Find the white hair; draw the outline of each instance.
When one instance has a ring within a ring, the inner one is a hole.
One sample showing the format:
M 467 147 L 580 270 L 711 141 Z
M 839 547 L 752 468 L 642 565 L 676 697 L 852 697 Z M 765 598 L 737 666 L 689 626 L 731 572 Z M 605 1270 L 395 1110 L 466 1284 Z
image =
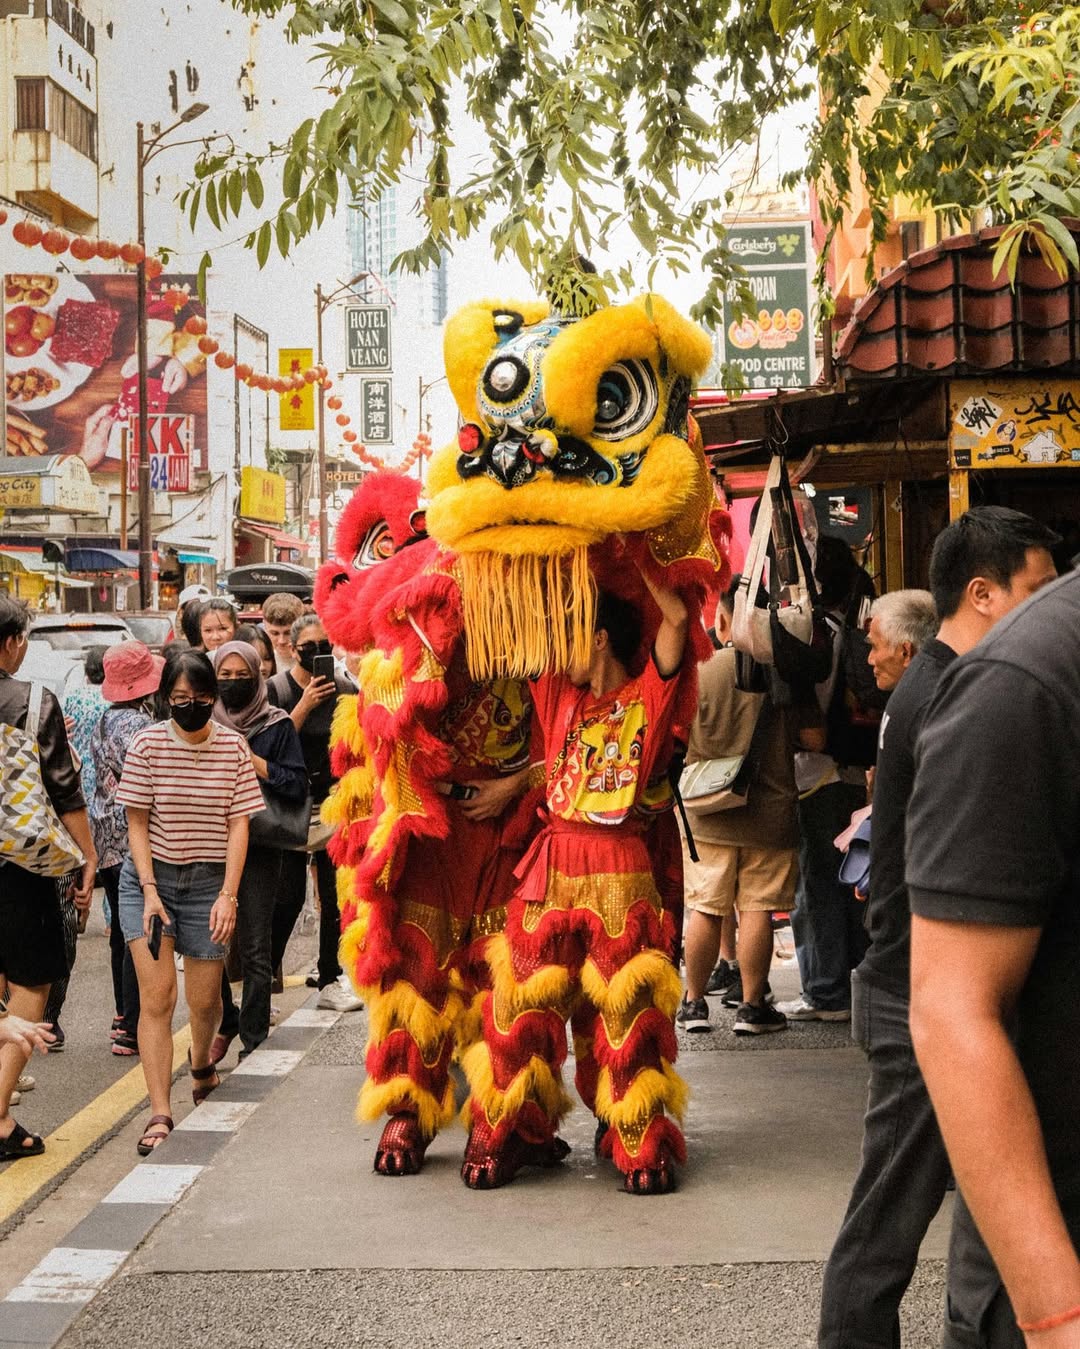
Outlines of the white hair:
M 918 589 L 906 589 L 888 593 L 875 600 L 870 611 L 871 620 L 877 619 L 883 635 L 891 645 L 896 646 L 909 641 L 917 652 L 936 634 L 939 623 L 933 598 L 929 591 Z

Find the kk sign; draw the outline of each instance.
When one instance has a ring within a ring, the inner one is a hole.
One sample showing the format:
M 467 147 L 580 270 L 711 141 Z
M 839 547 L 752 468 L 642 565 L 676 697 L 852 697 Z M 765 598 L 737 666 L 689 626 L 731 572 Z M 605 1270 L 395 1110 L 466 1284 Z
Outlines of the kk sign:
M 366 378 L 362 381 L 362 440 L 366 443 L 391 443 L 393 439 L 391 420 L 391 383 L 390 379 Z
M 288 391 L 279 397 L 279 423 L 281 431 L 312 431 L 314 427 L 314 385 L 306 382 L 301 389 Z M 310 349 L 279 349 L 279 375 L 284 376 L 297 375 L 313 365 L 313 353 Z
M 811 271 L 813 262 L 808 221 L 786 221 L 748 225 L 731 225 L 725 240 L 734 260 L 743 270 L 754 301 L 753 308 L 742 319 L 728 318 L 720 343 L 721 359 L 740 372 L 745 389 L 806 388 L 815 381 L 814 331 L 811 322 Z
M 362 304 L 346 307 L 346 346 L 347 352 L 346 369 L 352 372 L 389 372 L 392 368 L 391 341 L 391 305 Z
M 151 415 L 147 420 L 147 436 L 151 475 L 151 490 L 155 492 L 173 492 L 186 493 L 190 491 L 190 469 L 194 432 L 194 416 L 189 414 L 176 416 L 164 415 Z M 127 453 L 129 490 L 136 491 L 138 486 L 138 418 L 132 418 Z

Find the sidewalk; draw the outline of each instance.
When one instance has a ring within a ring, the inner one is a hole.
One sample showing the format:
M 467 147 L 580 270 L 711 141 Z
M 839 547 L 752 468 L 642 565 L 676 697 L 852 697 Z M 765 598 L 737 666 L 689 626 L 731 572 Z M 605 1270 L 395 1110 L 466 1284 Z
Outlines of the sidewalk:
M 380 1126 L 353 1122 L 366 1017 L 347 1015 L 326 1031 L 301 1024 L 279 1028 L 262 1073 L 237 1074 L 128 1180 L 134 1208 L 153 1191 L 155 1228 L 107 1286 L 60 1341 L 63 1349 L 126 1349 L 152 1341 L 179 1349 L 248 1349 L 252 1345 L 327 1346 L 611 1346 L 656 1340 L 686 1343 L 717 1337 L 746 1349 L 800 1349 L 813 1346 L 821 1267 L 843 1214 L 858 1153 L 865 1088 L 865 1060 L 848 1044 L 846 1027 L 796 1027 L 749 1052 L 722 1029 L 688 1042 L 680 1064 L 693 1090 L 687 1130 L 691 1159 L 676 1195 L 640 1200 L 621 1193 L 613 1169 L 593 1158 L 591 1120 L 579 1106 L 566 1123 L 573 1154 L 556 1173 L 526 1173 L 503 1191 L 472 1194 L 457 1177 L 465 1134 L 456 1127 L 435 1140 L 422 1177 L 394 1180 L 373 1175 L 371 1161 Z M 933 1227 L 905 1313 L 905 1343 L 933 1344 L 939 1337 L 946 1217 Z M 164 1196 L 150 1182 L 163 1167 L 184 1197 Z M 132 1220 L 152 1227 L 148 1204 Z

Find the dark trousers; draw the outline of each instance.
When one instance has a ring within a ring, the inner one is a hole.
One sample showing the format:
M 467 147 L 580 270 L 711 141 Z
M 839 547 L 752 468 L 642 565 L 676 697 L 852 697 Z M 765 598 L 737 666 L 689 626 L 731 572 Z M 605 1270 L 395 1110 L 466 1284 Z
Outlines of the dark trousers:
M 338 949 L 341 935 L 336 878 L 336 869 L 324 850 L 314 854 L 320 910 L 318 973 L 318 985 L 320 989 L 332 983 L 339 978 L 342 972 L 338 957 Z
M 1015 1314 L 1005 1288 L 962 1197 L 958 1193 L 950 1241 L 947 1281 L 945 1327 L 942 1349 L 1024 1349 L 1024 1336 L 1016 1325 Z
M 119 920 L 119 882 L 121 864 L 98 869 L 98 879 L 104 888 L 109 916 L 111 970 L 116 1016 L 123 1018 L 123 1033 L 137 1038 L 140 1003 L 138 984 L 130 951 L 124 939 Z
M 908 1024 L 909 998 L 865 981 L 856 973 L 852 980 L 852 1035 L 868 1055 L 870 1074 L 861 1163 L 844 1221 L 825 1268 L 818 1349 L 900 1349 L 899 1307 L 914 1272 L 921 1243 L 944 1198 L 951 1170 L 933 1108 L 914 1054 Z
M 803 994 L 815 1006 L 830 1010 L 842 1010 L 850 1005 L 850 972 L 861 962 L 869 943 L 864 924 L 865 905 L 855 899 L 853 889 L 838 881 L 841 856 L 832 841 L 848 826 L 852 813 L 867 803 L 864 787 L 833 782 L 799 801 L 800 869 L 796 906 L 791 919 Z
M 58 1023 L 66 998 L 71 974 L 76 960 L 78 931 L 78 913 L 72 896 L 76 873 L 70 873 L 56 881 L 57 890 L 60 900 L 64 934 L 65 956 L 67 974 L 50 986 L 47 1002 L 41 1020 L 52 1025 Z
M 237 925 L 234 939 L 241 966 L 243 982 L 241 1005 L 238 1013 L 228 982 L 223 973 L 221 1034 L 240 1034 L 244 1054 L 248 1054 L 269 1036 L 272 974 L 282 958 L 305 895 L 307 853 L 250 846 L 238 890 Z

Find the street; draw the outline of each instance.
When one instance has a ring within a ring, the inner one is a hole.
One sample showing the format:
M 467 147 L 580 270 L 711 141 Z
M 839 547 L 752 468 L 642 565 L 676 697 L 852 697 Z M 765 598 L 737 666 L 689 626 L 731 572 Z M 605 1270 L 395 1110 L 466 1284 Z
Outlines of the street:
M 579 1105 L 564 1126 L 572 1155 L 555 1173 L 528 1173 L 494 1194 L 469 1192 L 457 1177 L 465 1133 L 454 1127 L 434 1141 L 422 1177 L 394 1181 L 372 1174 L 371 1159 L 381 1125 L 356 1125 L 353 1116 L 367 1015 L 294 1011 L 315 1001 L 312 991 L 293 985 L 279 999 L 284 1019 L 261 1050 L 145 1164 L 134 1156 L 140 1116 L 110 1136 L 41 1203 L 10 1223 L 0 1294 L 0 1346 L 58 1344 L 65 1349 L 126 1349 L 153 1340 L 179 1349 L 264 1344 L 601 1346 L 650 1341 L 658 1331 L 684 1342 L 725 1335 L 735 1325 L 743 1349 L 802 1349 L 813 1345 L 822 1265 L 844 1210 L 858 1148 L 865 1087 L 865 1066 L 844 1025 L 809 1024 L 747 1043 L 730 1035 L 731 1017 L 713 999 L 711 1035 L 681 1036 L 680 1066 L 693 1089 L 686 1131 L 691 1159 L 675 1196 L 635 1200 L 621 1193 L 613 1169 L 593 1157 L 591 1121 Z M 107 991 L 104 939 L 92 931 L 80 949 L 63 1070 L 78 1095 L 63 1097 L 55 1055 L 38 1075 L 51 1120 L 93 1101 L 131 1066 L 103 1054 L 91 1007 Z M 905 1343 L 931 1345 L 939 1333 L 947 1212 L 933 1226 L 903 1312 Z M 797 972 L 779 964 L 771 975 L 779 997 L 794 991 Z M 174 1087 L 177 1120 L 189 1110 L 186 1072 Z M 290 965 L 308 960 L 309 934 L 293 940 Z M 10 1166 L 0 1178 L 0 1200 L 16 1178 Z

